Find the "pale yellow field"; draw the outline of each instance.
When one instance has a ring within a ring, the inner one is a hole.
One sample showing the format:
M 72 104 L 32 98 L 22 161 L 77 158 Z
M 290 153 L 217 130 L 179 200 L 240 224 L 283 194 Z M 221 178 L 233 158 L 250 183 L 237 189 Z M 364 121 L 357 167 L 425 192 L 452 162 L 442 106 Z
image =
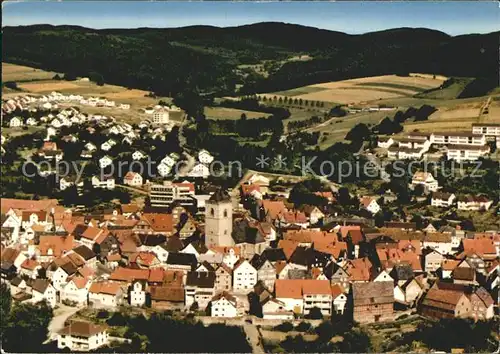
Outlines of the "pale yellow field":
M 333 102 L 341 104 L 353 104 L 364 103 L 377 100 L 394 98 L 399 97 L 409 97 L 425 90 L 440 86 L 446 78 L 438 76 L 434 79 L 432 76 L 426 77 L 415 76 L 403 77 L 392 75 L 370 77 L 317 84 L 282 92 L 269 94 L 264 95 L 270 97 L 276 96 L 280 97 L 291 96 L 295 98 L 311 101 L 316 101 Z
M 36 82 L 22 83 L 17 86 L 23 90 L 34 93 L 39 93 L 55 91 L 59 91 L 63 92 L 64 90 L 71 89 L 77 89 L 78 85 L 72 82 L 68 81 L 34 81 Z
M 124 92 L 122 87 L 121 89 L 123 90 L 116 92 L 112 92 L 106 95 L 107 98 L 112 99 L 120 100 L 120 99 L 141 98 L 145 96 L 148 92 L 143 90 L 136 89 L 124 90 Z
M 49 72 L 25 66 L 18 65 L 6 63 L 2 63 L 2 82 L 15 81 L 21 81 L 44 80 L 51 79 L 55 76 L 56 72 Z

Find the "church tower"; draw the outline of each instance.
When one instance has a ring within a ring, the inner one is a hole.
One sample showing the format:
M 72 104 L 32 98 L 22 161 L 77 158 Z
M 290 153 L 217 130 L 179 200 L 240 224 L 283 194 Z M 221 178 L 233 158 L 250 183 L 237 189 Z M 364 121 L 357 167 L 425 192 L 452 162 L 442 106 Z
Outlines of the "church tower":
M 232 228 L 233 224 L 232 215 L 232 202 L 230 197 L 226 192 L 219 188 L 206 202 L 205 211 L 205 243 L 208 248 L 215 246 L 222 246 L 226 247 L 235 245 L 232 236 Z

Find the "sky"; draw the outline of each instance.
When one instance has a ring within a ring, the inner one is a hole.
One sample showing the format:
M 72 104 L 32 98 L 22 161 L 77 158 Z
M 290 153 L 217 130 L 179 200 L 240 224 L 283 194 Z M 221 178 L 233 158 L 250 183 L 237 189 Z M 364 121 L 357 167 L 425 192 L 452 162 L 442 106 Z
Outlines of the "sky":
M 332 2 L 224 2 L 220 1 L 208 2 L 175 2 L 131 1 L 81 1 L 68 0 L 64 1 L 7 1 L 2 4 L 2 14 L 3 26 L 11 26 L 37 24 L 68 25 L 76 25 L 99 29 L 104 28 L 121 28 L 158 27 L 167 28 L 194 25 L 210 25 L 225 27 L 269 21 L 292 23 L 355 34 L 399 27 L 422 27 L 434 29 L 453 35 L 476 33 L 487 33 L 500 30 L 500 8 L 498 2 L 466 1 L 448 1 L 356 2 L 352 1 Z

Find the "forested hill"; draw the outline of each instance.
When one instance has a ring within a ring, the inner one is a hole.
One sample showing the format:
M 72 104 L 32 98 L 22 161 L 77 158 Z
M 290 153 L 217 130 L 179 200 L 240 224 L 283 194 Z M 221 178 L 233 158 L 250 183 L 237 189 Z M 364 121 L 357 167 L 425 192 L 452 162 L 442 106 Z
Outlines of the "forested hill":
M 402 28 L 356 35 L 282 23 L 259 23 L 237 27 L 220 28 L 209 26 L 196 26 L 167 29 L 146 28 L 97 30 L 74 26 L 62 26 L 40 25 L 3 28 L 3 61 L 22 64 L 79 76 L 97 73 L 103 76 L 105 82 L 150 90 L 163 94 L 175 93 L 190 87 L 204 92 L 233 93 L 237 84 L 243 84 L 246 92 L 259 92 L 272 91 L 321 82 L 351 78 L 395 73 L 422 72 L 437 73 L 452 76 L 482 77 L 496 80 L 498 76 L 498 40 L 500 32 L 481 35 L 450 36 L 436 30 Z M 234 70 L 241 64 L 264 64 L 269 75 L 263 75 L 248 69 Z M 313 59 L 305 61 L 286 61 L 292 56 L 309 54 Z

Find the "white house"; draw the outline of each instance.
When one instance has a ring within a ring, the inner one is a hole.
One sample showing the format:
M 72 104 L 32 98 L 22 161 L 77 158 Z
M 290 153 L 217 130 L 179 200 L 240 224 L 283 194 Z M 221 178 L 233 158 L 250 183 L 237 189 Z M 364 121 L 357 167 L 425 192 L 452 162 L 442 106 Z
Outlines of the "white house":
M 131 306 L 135 306 L 140 307 L 145 305 L 146 301 L 146 286 L 144 282 L 138 281 L 134 281 L 132 284 L 131 289 L 129 295 L 129 301 Z
M 160 175 L 160 176 L 164 177 L 168 175 L 171 171 L 172 167 L 170 167 L 163 163 L 161 163 L 157 166 L 157 170 Z
M 144 152 L 139 151 L 135 151 L 132 155 L 132 159 L 136 161 L 143 159 L 147 157 L 148 156 L 143 153 Z
M 198 159 L 200 163 L 208 165 L 214 160 L 214 158 L 207 150 L 203 149 L 204 150 L 199 151 L 198 155 Z
M 428 273 L 437 271 L 441 266 L 444 256 L 436 250 L 432 250 L 432 251 L 424 255 L 424 259 L 425 271 Z
M 257 270 L 246 260 L 238 261 L 233 270 L 233 288 L 235 292 L 250 293 L 257 282 L 257 278 L 258 274 Z
M 36 119 L 32 117 L 29 117 L 26 121 L 26 125 L 33 126 L 37 125 L 38 123 Z
M 176 161 L 179 159 L 179 155 L 175 153 L 171 153 L 163 158 L 160 163 L 165 165 L 171 168 L 175 165 Z
M 112 164 L 113 160 L 107 155 L 99 159 L 99 164 L 100 168 L 104 168 Z
M 9 126 L 13 128 L 24 126 L 23 125 L 23 121 L 21 117 L 14 117 L 10 119 Z
M 431 201 L 431 205 L 437 207 L 448 207 L 452 206 L 454 201 L 456 198 L 455 194 L 451 193 L 439 192 L 435 192 L 432 194 Z
M 226 292 L 223 292 L 216 295 L 212 298 L 211 305 L 211 317 L 217 317 L 230 318 L 237 317 L 238 313 L 237 306 L 237 299 L 233 296 Z
M 330 281 L 326 280 L 306 279 L 277 279 L 275 285 L 276 299 L 282 301 L 285 305 L 286 310 L 299 314 L 303 314 L 308 315 L 313 308 L 316 307 L 320 310 L 323 315 L 330 316 L 332 308 L 332 291 Z
M 94 143 L 88 142 L 89 143 L 85 144 L 85 149 L 89 151 L 95 151 L 97 149 L 96 145 L 92 144 Z
M 393 138 L 391 137 L 379 137 L 377 144 L 378 147 L 384 148 L 386 149 L 390 147 L 394 142 Z
M 274 298 L 268 297 L 262 304 L 262 313 L 264 319 L 275 320 L 293 320 L 294 316 L 293 312 L 286 309 L 285 303 L 281 301 Z
M 467 195 L 458 197 L 457 206 L 458 204 L 458 210 L 475 211 L 484 211 L 489 209 L 492 205 L 493 201 L 484 196 L 479 196 Z
M 375 197 L 371 197 L 365 196 L 360 199 L 361 207 L 364 209 L 368 210 L 371 214 L 375 214 L 379 212 L 381 208 L 380 209 L 380 205 L 377 202 Z
M 104 176 L 94 175 L 91 180 L 92 186 L 95 188 L 107 189 L 112 190 L 115 188 L 115 181 L 114 177 L 110 176 Z
M 112 139 L 109 139 L 109 140 L 101 144 L 101 149 L 104 151 L 109 151 L 112 147 L 116 145 L 116 141 Z
M 88 297 L 89 305 L 99 308 L 115 308 L 120 305 L 122 300 L 123 292 L 119 283 L 105 282 L 93 282 L 90 287 Z
M 37 279 L 33 282 L 32 289 L 32 296 L 31 303 L 37 303 L 41 301 L 46 301 L 51 308 L 55 307 L 57 302 L 57 294 L 56 289 L 52 286 L 48 280 L 42 279 Z
M 189 173 L 188 176 L 191 177 L 198 177 L 207 178 L 209 175 L 210 177 L 210 171 L 208 167 L 204 164 L 203 163 L 199 163 L 195 165 Z
M 336 284 L 332 286 L 332 295 L 333 307 L 333 311 L 338 314 L 342 314 L 344 313 L 347 301 L 347 296 L 344 291 L 344 289 L 341 285 L 337 284 Z
M 453 245 L 451 241 L 451 235 L 447 233 L 432 232 L 434 233 L 427 233 L 422 243 L 422 248 L 429 248 L 438 252 L 443 255 L 448 254 L 452 254 Z
M 418 185 L 423 185 L 425 192 L 430 191 L 434 192 L 438 190 L 439 186 L 438 185 L 438 181 L 434 178 L 432 174 L 427 172 L 415 172 L 414 176 L 413 174 L 411 185 L 413 188 Z
M 130 171 L 128 171 L 124 178 L 124 182 L 122 182 L 126 185 L 138 187 L 143 185 L 143 180 L 142 176 L 138 173 Z
M 63 328 L 57 335 L 57 346 L 60 350 L 67 348 L 73 352 L 90 351 L 109 344 L 109 339 L 106 327 L 104 326 L 81 321 L 72 321 L 69 325 Z
M 88 290 L 90 286 L 90 282 L 86 278 L 80 277 L 74 277 L 66 283 L 62 288 L 60 292 L 60 297 L 61 301 L 65 300 L 75 302 L 79 304 L 86 304 L 88 296 Z

